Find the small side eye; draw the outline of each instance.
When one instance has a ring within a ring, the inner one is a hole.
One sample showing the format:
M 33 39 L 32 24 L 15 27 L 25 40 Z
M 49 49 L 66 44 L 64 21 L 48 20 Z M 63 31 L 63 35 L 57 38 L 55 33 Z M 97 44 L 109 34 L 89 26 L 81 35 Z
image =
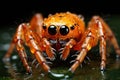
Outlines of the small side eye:
M 44 25 L 42 26 L 44 30 L 45 29 L 48 28 Z
M 73 29 L 76 27 L 72 26 L 70 28 L 71 30 L 75 30 Z

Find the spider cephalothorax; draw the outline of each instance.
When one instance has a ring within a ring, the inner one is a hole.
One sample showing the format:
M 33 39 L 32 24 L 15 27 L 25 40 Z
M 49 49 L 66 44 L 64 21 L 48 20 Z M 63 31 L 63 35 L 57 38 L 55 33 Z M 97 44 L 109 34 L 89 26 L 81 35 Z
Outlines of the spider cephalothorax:
M 46 58 L 43 56 L 42 52 L 44 51 L 49 59 L 51 60 L 55 60 L 55 58 L 54 54 L 57 54 L 53 51 L 56 50 L 60 50 L 62 60 L 66 60 L 70 52 L 70 50 L 75 50 L 79 51 L 79 53 L 76 58 L 75 61 L 69 69 L 69 71 L 74 72 L 78 66 L 82 63 L 87 54 L 88 51 L 92 49 L 92 47 L 96 46 L 98 44 L 98 40 L 100 44 L 99 48 L 100 47 L 101 63 L 101 70 L 105 70 L 104 69 L 106 66 L 106 40 L 110 40 L 113 45 L 115 49 L 117 54 L 120 54 L 120 49 L 118 45 L 117 41 L 113 33 L 109 27 L 104 21 L 103 19 L 98 16 L 93 16 L 91 20 L 89 21 L 88 26 L 85 30 L 85 25 L 83 19 L 81 18 L 77 15 L 73 13 L 67 12 L 63 13 L 57 13 L 54 15 L 49 15 L 48 18 L 43 18 L 41 14 L 37 14 L 31 19 L 30 23 L 24 23 L 20 24 L 13 38 L 12 42 L 8 51 L 6 55 L 5 54 L 5 58 L 9 58 L 14 47 L 15 45 L 20 56 L 21 60 L 23 63 L 27 71 L 27 72 L 31 72 L 31 70 L 26 59 L 26 53 L 23 45 L 24 43 L 29 47 L 31 52 L 44 70 L 48 72 L 50 71 L 50 67 L 48 66 Z M 57 41 L 56 44 L 58 45 L 53 48 L 51 40 Z M 64 46 L 62 49 L 60 41 L 65 41 Z
M 80 35 L 82 35 L 84 31 L 84 22 L 76 15 L 72 14 L 68 12 L 66 13 L 62 13 L 58 14 L 58 13 L 54 15 L 49 16 L 49 17 L 44 19 L 43 26 L 44 24 L 43 28 L 44 36 L 48 38 L 55 39 L 59 39 L 59 40 L 61 39 L 62 40 L 74 38 L 79 39 Z

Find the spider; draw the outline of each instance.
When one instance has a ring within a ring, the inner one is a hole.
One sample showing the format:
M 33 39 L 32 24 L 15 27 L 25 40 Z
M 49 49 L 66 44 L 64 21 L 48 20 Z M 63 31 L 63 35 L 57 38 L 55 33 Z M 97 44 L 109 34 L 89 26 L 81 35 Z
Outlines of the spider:
M 75 71 L 79 65 L 83 62 L 86 56 L 88 51 L 90 51 L 93 47 L 97 45 L 99 40 L 99 51 L 101 58 L 100 70 L 104 70 L 106 66 L 106 40 L 111 41 L 112 44 L 117 54 L 120 55 L 120 48 L 116 39 L 111 29 L 110 28 L 102 18 L 98 16 L 93 16 L 91 20 L 89 21 L 87 29 L 85 26 L 85 23 L 83 18 L 80 16 L 74 13 L 68 12 L 60 12 L 62 13 L 57 13 L 53 15 L 49 15 L 47 18 L 43 18 L 42 14 L 35 14 L 32 18 L 29 23 L 23 23 L 19 25 L 15 34 L 13 38 L 9 48 L 4 58 L 6 59 L 10 57 L 15 45 L 17 50 L 23 64 L 25 68 L 28 73 L 31 73 L 31 69 L 27 61 L 27 55 L 25 51 L 24 44 L 28 46 L 29 47 L 31 52 L 35 57 L 35 58 L 39 63 L 41 67 L 42 67 L 44 71 L 49 72 L 51 69 L 47 63 L 47 61 L 45 57 L 43 56 L 43 52 L 45 52 L 47 56 L 50 60 L 55 60 L 55 51 L 60 51 L 61 55 L 62 56 L 60 56 L 62 60 L 66 60 L 70 54 L 70 50 L 75 50 L 79 51 L 79 53 L 75 59 L 75 61 L 68 70 L 72 72 L 72 73 L 75 72 Z M 66 43 L 62 43 L 63 40 Z M 53 40 L 54 42 L 54 43 L 52 42 Z

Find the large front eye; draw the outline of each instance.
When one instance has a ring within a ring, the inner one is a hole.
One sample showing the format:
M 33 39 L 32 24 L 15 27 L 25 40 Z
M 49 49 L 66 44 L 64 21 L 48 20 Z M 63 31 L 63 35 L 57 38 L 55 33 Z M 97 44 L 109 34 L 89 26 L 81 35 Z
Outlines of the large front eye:
M 48 29 L 48 33 L 51 35 L 55 35 L 57 33 L 56 26 L 52 25 L 50 25 Z
M 66 25 L 62 25 L 60 28 L 60 34 L 63 35 L 67 35 L 69 33 L 69 29 Z

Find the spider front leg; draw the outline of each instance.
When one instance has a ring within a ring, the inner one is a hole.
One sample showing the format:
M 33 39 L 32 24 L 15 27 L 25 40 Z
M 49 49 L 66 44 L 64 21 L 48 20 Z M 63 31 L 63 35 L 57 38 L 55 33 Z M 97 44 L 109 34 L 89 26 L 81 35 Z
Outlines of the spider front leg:
M 94 37 L 98 35 L 93 31 L 95 31 L 93 27 L 93 30 L 89 30 L 89 28 L 85 33 L 81 41 L 76 44 L 76 45 L 72 48 L 79 51 L 80 52 L 77 56 L 74 63 L 73 64 L 70 68 L 69 71 L 74 72 L 79 65 L 83 62 L 85 57 L 86 57 L 87 53 L 92 47 L 96 45 L 98 41 L 98 37 Z M 91 29 L 92 29 L 92 28 L 91 27 Z
M 55 59 L 55 55 L 54 57 L 55 53 L 54 51 L 56 51 L 53 47 L 52 49 L 50 42 L 45 38 L 42 39 L 43 45 L 43 46 L 45 49 L 47 55 L 50 60 L 54 60 Z
M 42 40 L 40 36 L 36 35 L 38 34 L 33 32 L 35 31 L 31 31 L 27 26 L 28 25 L 23 25 L 25 35 L 24 33 L 24 35 L 27 46 L 30 48 L 31 52 L 32 53 L 33 53 L 36 59 L 42 67 L 46 72 L 49 72 L 50 68 L 46 63 L 47 63 L 47 62 L 44 57 L 42 53 L 43 49 L 41 46 L 42 44 L 41 40 Z
M 10 47 L 4 58 L 5 59 L 9 58 L 14 47 L 15 44 L 16 47 L 21 60 L 23 63 L 24 67 L 25 67 L 27 72 L 29 73 L 33 72 L 32 71 L 29 65 L 28 66 L 27 57 L 24 46 L 23 45 L 24 43 L 29 47 L 31 51 L 34 55 L 36 59 L 42 67 L 46 72 L 49 72 L 49 68 L 50 69 L 48 65 L 47 66 L 46 61 L 42 54 L 42 49 L 40 45 L 43 43 L 39 41 L 42 39 L 40 38 L 39 37 L 39 36 L 29 29 L 29 26 L 31 25 L 24 24 L 24 23 L 20 25 L 17 30 L 15 35 L 14 36 L 12 43 L 11 42 L 12 46 L 11 44 Z M 12 49 L 12 50 L 9 49 L 13 48 Z
M 77 42 L 73 39 L 69 39 L 71 40 L 65 44 L 65 47 L 60 49 L 61 53 L 60 51 L 61 55 L 61 59 L 63 60 L 66 60 L 70 52 L 70 50 L 76 43 Z M 62 51 L 61 52 L 61 50 L 62 50 Z
M 75 47 L 74 48 L 74 49 L 79 50 L 80 50 L 80 52 L 77 57 L 75 62 L 71 67 L 69 70 L 72 72 L 74 72 L 78 66 L 82 63 L 87 54 L 88 51 L 93 47 L 97 45 L 99 39 L 100 43 L 99 50 L 101 57 L 101 70 L 104 70 L 106 66 L 106 36 L 107 38 L 109 33 L 111 36 L 112 32 L 110 29 L 102 19 L 98 16 L 94 16 L 91 20 L 88 25 L 88 28 L 85 33 L 81 41 L 77 43 Z M 119 46 L 118 46 L 116 38 L 113 36 L 112 37 L 112 43 L 115 48 L 119 49 Z M 119 55 L 119 51 L 115 51 L 118 52 Z M 106 33 L 108 34 L 105 34 Z

